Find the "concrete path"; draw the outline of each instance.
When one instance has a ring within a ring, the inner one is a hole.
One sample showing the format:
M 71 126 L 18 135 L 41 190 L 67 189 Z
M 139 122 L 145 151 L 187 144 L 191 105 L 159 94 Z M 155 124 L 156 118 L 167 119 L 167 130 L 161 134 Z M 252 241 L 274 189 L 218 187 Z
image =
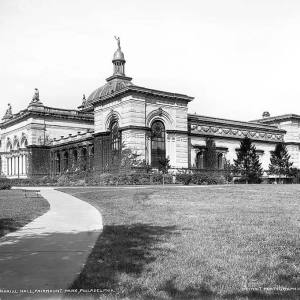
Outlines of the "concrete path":
M 61 293 L 70 286 L 80 272 L 98 237 L 102 229 L 102 219 L 100 213 L 93 206 L 70 195 L 55 190 L 51 188 L 39 188 L 43 197 L 50 203 L 50 210 L 16 232 L 10 233 L 0 239 L 0 299 L 4 297 L 3 290 L 7 289 L 20 291 L 25 289 L 25 294 L 30 297 L 30 293 L 38 290 L 35 294 L 44 289 L 58 290 Z M 49 296 L 54 296 L 52 292 Z

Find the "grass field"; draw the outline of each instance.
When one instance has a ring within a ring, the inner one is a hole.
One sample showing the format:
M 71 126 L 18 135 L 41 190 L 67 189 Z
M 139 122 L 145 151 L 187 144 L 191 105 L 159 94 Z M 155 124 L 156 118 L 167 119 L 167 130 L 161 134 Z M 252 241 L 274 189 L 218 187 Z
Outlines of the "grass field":
M 258 298 L 281 299 L 300 299 L 300 204 L 299 200 L 300 185 L 237 185 L 231 186 L 119 188 L 88 188 L 60 189 L 94 205 L 103 214 L 104 228 L 82 272 L 73 284 L 71 288 L 97 288 L 105 290 L 109 298 L 118 297 L 168 299 L 215 299 L 221 297 L 240 299 Z
M 12 231 L 14 231 L 21 227 L 22 227 L 37 217 L 45 213 L 50 207 L 48 202 L 44 199 L 40 197 L 38 198 L 25 198 L 23 191 L 13 190 L 0 190 L 0 237 Z

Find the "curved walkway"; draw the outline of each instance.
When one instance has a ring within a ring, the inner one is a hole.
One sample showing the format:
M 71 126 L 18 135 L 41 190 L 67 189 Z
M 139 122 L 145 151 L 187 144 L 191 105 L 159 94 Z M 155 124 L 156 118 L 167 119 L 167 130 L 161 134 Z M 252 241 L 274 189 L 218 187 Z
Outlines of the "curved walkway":
M 0 300 L 1 298 L 1 289 L 7 289 L 18 290 L 27 289 L 26 294 L 35 290 L 48 289 L 62 289 L 58 292 L 61 293 L 70 286 L 73 281 L 80 272 L 98 237 L 102 229 L 102 219 L 100 213 L 93 206 L 70 195 L 57 191 L 52 188 L 39 188 L 43 197 L 50 203 L 50 210 L 16 232 L 10 233 L 0 239 Z

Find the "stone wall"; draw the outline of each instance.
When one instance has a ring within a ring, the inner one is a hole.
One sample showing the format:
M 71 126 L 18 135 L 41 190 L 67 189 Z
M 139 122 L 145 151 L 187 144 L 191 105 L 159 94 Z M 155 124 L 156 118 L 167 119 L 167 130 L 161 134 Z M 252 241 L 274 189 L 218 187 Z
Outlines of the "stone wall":
M 95 134 L 101 134 L 109 131 L 109 126 L 112 120 L 118 120 L 119 127 L 122 134 L 122 141 L 126 147 L 139 154 L 141 160 L 145 159 L 151 165 L 151 136 L 150 131 L 152 123 L 156 120 L 161 120 L 164 124 L 166 132 L 166 155 L 170 160 L 171 166 L 175 168 L 188 168 L 188 160 L 187 156 L 188 150 L 187 119 L 187 101 L 170 99 L 165 98 L 139 94 L 133 94 L 125 97 L 101 103 L 95 107 Z M 96 150 L 98 143 L 98 137 L 95 146 L 95 151 L 101 155 L 101 150 Z

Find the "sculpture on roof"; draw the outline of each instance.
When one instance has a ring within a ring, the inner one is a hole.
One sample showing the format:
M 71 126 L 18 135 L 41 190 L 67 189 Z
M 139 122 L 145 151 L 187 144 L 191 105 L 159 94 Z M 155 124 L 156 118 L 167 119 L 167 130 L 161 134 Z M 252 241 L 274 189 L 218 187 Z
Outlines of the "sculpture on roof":
M 39 102 L 39 91 L 36 87 L 35 90 L 32 100 L 33 103 L 38 102 Z
M 83 107 L 86 103 L 86 99 L 85 94 L 83 94 L 82 103 Z
M 9 119 L 13 116 L 12 112 L 12 108 L 10 104 L 11 103 L 8 103 L 8 107 L 4 116 L 2 119 L 5 120 L 5 119 Z
M 120 41 L 120 37 L 114 36 L 117 41 L 119 51 L 120 49 L 121 51 Z

